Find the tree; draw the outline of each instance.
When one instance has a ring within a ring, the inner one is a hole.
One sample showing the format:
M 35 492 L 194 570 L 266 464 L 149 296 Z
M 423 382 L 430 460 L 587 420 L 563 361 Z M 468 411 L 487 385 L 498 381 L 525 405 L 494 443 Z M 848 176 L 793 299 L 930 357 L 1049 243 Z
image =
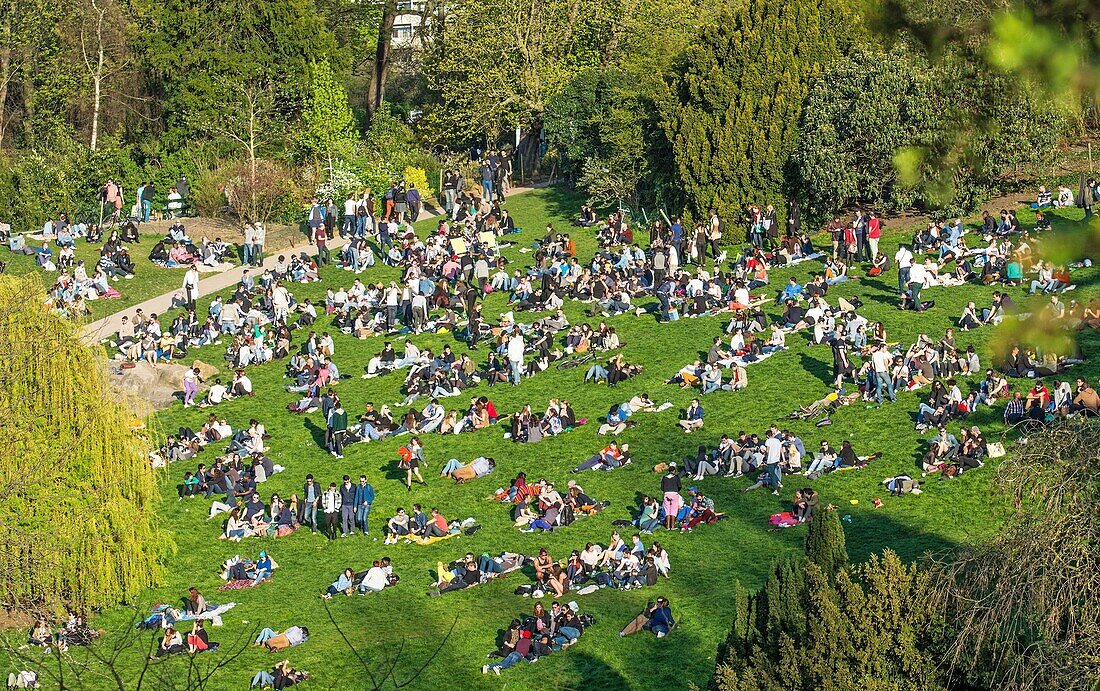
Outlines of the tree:
M 385 90 L 390 64 L 393 26 L 397 11 L 396 0 L 382 0 L 382 10 L 376 40 L 375 55 L 371 70 L 366 104 L 367 122 L 366 126 L 369 127 L 370 121 L 383 105 Z
M 471 142 L 492 145 L 500 133 L 521 126 L 536 130 L 540 125 L 547 101 L 561 90 L 575 72 L 599 64 L 599 54 L 585 29 L 598 23 L 581 20 L 596 14 L 600 0 L 547 0 L 541 3 L 516 0 L 485 0 L 481 2 L 463 2 L 449 8 L 443 21 L 439 23 L 425 62 L 428 83 L 438 98 L 427 114 L 427 133 L 436 140 L 432 143 L 453 145 L 464 150 Z
M 976 684 L 1005 690 L 1094 688 L 1100 674 L 1100 487 L 1096 480 L 1100 465 L 1096 450 L 1100 440 L 1100 423 L 1090 418 L 1054 425 L 1028 436 L 1027 443 L 1006 456 L 996 470 L 995 486 L 1013 498 L 1013 514 L 991 539 L 940 560 L 933 571 L 936 587 L 933 601 L 950 626 L 946 660 L 954 672 Z
M 639 183 L 649 175 L 648 146 L 652 133 L 647 130 L 647 114 L 653 112 L 652 103 L 647 101 L 624 71 L 613 68 L 594 68 L 578 73 L 561 93 L 549 100 L 545 111 L 544 134 L 558 159 L 562 173 L 574 179 L 586 192 L 590 201 L 601 206 L 625 201 L 632 206 L 638 199 Z
M 750 202 L 782 204 L 789 159 L 794 150 L 803 104 L 813 77 L 843 54 L 855 31 L 856 19 L 839 0 L 794 0 L 782 3 L 749 0 L 722 11 L 674 63 L 668 78 L 668 102 L 663 104 L 662 123 L 674 154 L 674 178 L 682 190 L 683 203 L 698 216 L 716 207 L 722 215 L 740 217 L 741 208 Z
M 89 0 L 83 8 L 83 15 L 79 35 L 81 58 L 92 84 L 92 118 L 89 148 L 95 152 L 98 145 L 101 113 L 106 81 L 124 67 L 125 61 L 125 36 L 122 24 L 123 19 L 115 6 L 108 0 Z
M 927 651 L 937 624 L 925 604 L 930 577 L 905 564 L 890 550 L 855 568 L 848 563 L 841 524 L 832 510 L 816 514 L 808 529 L 805 558 L 779 558 L 762 590 L 747 595 L 738 586 L 729 636 L 718 651 L 715 673 L 710 685 L 711 691 L 810 691 L 860 688 L 901 691 L 911 689 L 938 691 L 944 688 L 932 654 Z
M 271 165 L 262 173 L 265 179 L 261 182 L 260 160 L 263 153 L 283 131 L 283 124 L 276 106 L 274 88 L 270 83 L 226 78 L 221 80 L 223 104 L 219 118 L 198 123 L 203 129 L 235 144 L 246 155 L 247 165 L 233 177 L 238 180 L 232 198 L 244 201 L 243 208 L 237 208 L 243 218 L 266 221 L 270 218 L 268 199 L 272 191 L 271 183 L 281 176 L 272 176 Z M 289 192 L 289 184 L 282 189 Z M 206 117 L 199 113 L 198 118 Z
M 328 61 L 338 73 L 345 61 L 313 0 L 129 0 L 135 27 L 133 43 L 148 90 L 159 95 L 148 115 L 168 130 L 163 133 L 163 144 L 179 147 L 192 136 L 200 139 L 205 131 L 194 129 L 198 123 L 212 121 L 222 116 L 221 104 L 225 101 L 221 88 L 225 80 L 273 85 L 280 114 L 287 122 L 297 120 L 309 96 L 312 64 Z
M 323 163 L 330 184 L 334 181 L 336 160 L 349 154 L 358 138 L 352 113 L 348 103 L 346 93 L 326 61 L 313 65 L 309 98 L 302 114 L 302 128 L 300 143 L 303 153 L 314 160 Z
M 80 326 L 42 307 L 47 297 L 39 279 L 0 276 L 0 344 L 8 363 L 0 374 L 0 443 L 7 452 L 0 464 L 0 576 L 4 606 L 50 610 L 68 606 L 81 611 L 118 604 L 158 581 L 162 572 L 160 560 L 172 544 L 155 526 L 154 509 L 159 497 L 149 458 L 150 442 L 143 435 L 134 412 L 109 389 L 102 348 L 85 346 L 80 340 Z
M 828 578 L 833 579 L 849 565 L 843 529 L 835 511 L 818 512 L 813 517 L 805 540 L 804 549 L 806 558 L 817 565 Z

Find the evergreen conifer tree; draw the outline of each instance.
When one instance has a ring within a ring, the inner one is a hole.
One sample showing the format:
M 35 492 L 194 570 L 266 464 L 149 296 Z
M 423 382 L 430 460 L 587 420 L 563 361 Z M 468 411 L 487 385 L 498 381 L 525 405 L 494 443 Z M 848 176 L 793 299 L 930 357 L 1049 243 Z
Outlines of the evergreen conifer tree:
M 855 20 L 847 5 L 836 0 L 792 0 L 778 3 L 761 0 L 747 0 L 722 11 L 714 21 L 704 27 L 697 40 L 676 60 L 669 81 L 670 97 L 663 108 L 662 123 L 674 153 L 674 180 L 681 189 L 686 207 L 698 216 L 715 207 L 727 220 L 726 227 L 731 240 L 743 237 L 740 220 L 744 205 L 772 203 L 782 208 L 788 162 L 795 148 L 801 112 L 812 78 L 842 54 L 854 32 Z

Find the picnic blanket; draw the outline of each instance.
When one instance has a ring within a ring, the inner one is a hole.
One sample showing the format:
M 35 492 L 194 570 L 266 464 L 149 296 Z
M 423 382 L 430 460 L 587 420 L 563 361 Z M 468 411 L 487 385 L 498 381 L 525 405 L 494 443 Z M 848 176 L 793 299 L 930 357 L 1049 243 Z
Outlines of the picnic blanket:
M 450 539 L 460 535 L 462 531 L 456 531 L 443 536 L 431 537 L 426 537 L 414 535 L 405 536 L 406 543 L 412 543 L 422 545 L 428 545 L 437 542 Z
M 799 521 L 789 512 L 783 512 L 774 514 L 768 519 L 771 526 L 779 528 L 785 528 L 795 526 L 799 524 Z
M 271 579 L 265 579 L 261 581 L 257 582 L 252 579 L 239 579 L 235 580 L 232 580 L 218 587 L 218 590 L 240 590 L 249 589 L 267 581 Z
M 182 613 L 177 621 L 202 620 L 210 620 L 215 627 L 223 626 L 221 616 L 236 606 L 236 602 L 231 602 L 220 605 L 213 609 L 208 610 L 199 614 Z

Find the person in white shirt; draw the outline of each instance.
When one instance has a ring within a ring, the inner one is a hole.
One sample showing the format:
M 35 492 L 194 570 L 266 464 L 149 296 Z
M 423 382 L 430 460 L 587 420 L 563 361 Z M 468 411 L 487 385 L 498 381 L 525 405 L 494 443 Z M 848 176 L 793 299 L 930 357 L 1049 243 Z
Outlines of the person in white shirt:
M 389 584 L 390 574 L 392 569 L 389 557 L 384 557 L 382 560 L 375 562 L 373 566 L 369 569 L 359 585 L 359 589 L 360 593 L 365 594 L 369 592 L 380 592 Z
M 911 309 L 918 312 L 922 311 L 920 299 L 920 291 L 925 285 L 927 279 L 926 270 L 923 264 L 919 263 L 915 263 L 910 266 L 908 273 L 908 287 L 911 304 Z
M 893 361 L 893 356 L 885 344 L 871 346 L 873 350 L 871 358 L 876 381 L 876 402 L 881 404 L 883 400 L 882 396 L 883 386 L 886 386 L 891 403 L 896 402 L 896 395 L 890 371 Z
M 781 481 L 782 477 L 782 473 L 780 465 L 782 458 L 782 442 L 777 433 L 771 433 L 764 445 L 766 451 L 765 468 L 772 480 L 773 495 L 778 495 L 782 485 Z
M 215 383 L 211 386 L 205 403 L 203 407 L 220 404 L 224 400 L 227 390 L 227 389 L 222 383 L 221 378 L 215 380 Z
M 196 263 L 192 263 L 191 267 L 187 271 L 184 276 L 183 285 L 184 302 L 189 310 L 194 310 L 199 294 L 199 274 Z
M 523 368 L 525 343 L 521 334 L 517 330 L 509 339 L 507 345 L 507 354 L 511 369 L 512 379 L 513 386 L 518 386 L 521 380 Z
M 894 258 L 898 269 L 898 278 L 899 292 L 905 292 L 908 287 L 910 276 L 910 269 L 912 265 L 913 255 L 909 248 L 902 244 L 896 253 Z

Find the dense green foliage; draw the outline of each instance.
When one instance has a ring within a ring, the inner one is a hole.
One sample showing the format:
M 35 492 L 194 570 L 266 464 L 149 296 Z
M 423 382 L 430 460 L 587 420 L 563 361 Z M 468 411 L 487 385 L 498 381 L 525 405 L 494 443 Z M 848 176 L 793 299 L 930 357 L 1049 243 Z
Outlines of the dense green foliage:
M 739 217 L 743 206 L 750 203 L 773 203 L 781 209 L 789 160 L 796 144 L 803 103 L 814 76 L 839 57 L 856 34 L 853 24 L 857 21 L 846 4 L 828 0 L 796 0 L 784 3 L 749 0 L 731 7 L 703 28 L 696 41 L 675 61 L 669 83 L 673 101 L 663 110 L 664 128 L 673 148 L 675 173 L 685 206 L 696 215 L 705 215 L 710 207 L 729 217 Z
M 6 453 L 0 468 L 0 567 L 3 606 L 47 610 L 71 607 L 80 610 L 114 606 L 157 584 L 163 573 L 161 559 L 169 548 L 168 536 L 157 527 L 153 511 L 159 499 L 155 475 L 148 462 L 149 440 L 135 431 L 141 424 L 128 405 L 118 401 L 109 388 L 102 349 L 83 346 L 78 325 L 40 307 L 46 296 L 39 277 L 0 277 L 0 346 L 7 362 L 0 374 L 0 442 Z
M 848 565 L 840 520 L 835 511 L 821 511 L 811 520 L 804 559 L 786 557 L 778 561 L 763 588 L 750 596 L 740 592 L 735 601 L 733 626 L 719 655 L 711 688 L 717 691 L 748 691 L 778 689 L 813 691 L 824 688 L 918 689 L 929 690 L 944 688 L 934 658 L 920 647 L 929 637 L 934 625 L 925 599 L 930 577 L 903 563 L 896 553 L 888 550 L 858 566 Z
M 1005 174 L 1026 175 L 1039 164 L 1049 165 L 1065 129 L 1065 119 L 1009 80 L 972 69 L 961 56 L 937 64 L 910 50 L 897 48 L 888 52 L 860 49 L 834 63 L 817 79 L 807 99 L 798 143 L 794 156 L 795 185 L 812 217 L 820 219 L 857 204 L 871 204 L 881 210 L 904 210 L 912 207 L 970 209 L 999 190 Z M 968 154 L 963 155 L 953 133 L 963 131 L 961 124 L 976 117 L 987 126 L 966 131 Z M 899 151 L 910 165 L 898 168 Z

